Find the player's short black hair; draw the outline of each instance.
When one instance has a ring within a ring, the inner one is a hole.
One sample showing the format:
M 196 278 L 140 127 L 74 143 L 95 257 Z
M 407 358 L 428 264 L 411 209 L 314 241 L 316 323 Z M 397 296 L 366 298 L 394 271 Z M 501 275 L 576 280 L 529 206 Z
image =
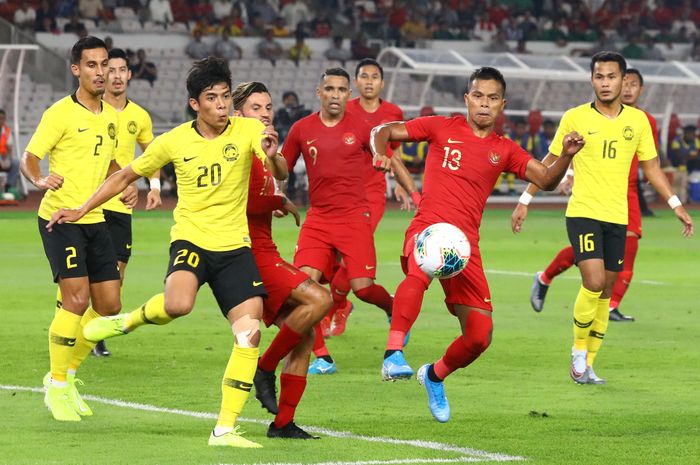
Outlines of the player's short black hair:
M 634 68 L 627 68 L 623 75 L 626 75 L 633 74 L 637 76 L 640 82 L 640 86 L 644 86 L 644 81 L 643 77 L 641 73 L 638 69 Z
M 348 73 L 345 69 L 338 67 L 334 67 L 336 68 L 329 68 L 324 71 L 321 76 L 321 82 L 327 76 L 339 76 L 344 77 L 348 80 L 348 84 L 350 81 L 350 77 Z
M 594 69 L 596 62 L 617 62 L 619 66 L 621 72 L 623 76 L 626 72 L 627 66 L 625 58 L 620 54 L 616 52 L 612 51 L 602 51 L 595 54 L 591 59 L 590 66 L 591 74 L 593 74 Z
M 506 93 L 506 82 L 502 74 L 498 69 L 491 67 L 481 67 L 474 71 L 470 76 L 464 93 L 468 93 L 471 88 L 475 80 L 494 80 L 500 83 L 502 87 L 502 96 L 505 97 Z
M 188 74 L 186 84 L 189 98 L 197 99 L 203 91 L 217 84 L 222 83 L 227 85 L 231 88 L 232 83 L 230 70 L 227 61 L 221 58 L 213 57 L 212 56 L 196 61 L 192 66 Z
M 71 50 L 71 64 L 79 65 L 83 50 L 89 50 L 94 49 L 103 48 L 107 51 L 107 47 L 103 40 L 93 36 L 88 36 L 78 40 L 73 46 Z
M 130 64 L 127 54 L 123 49 L 119 48 L 112 48 L 108 53 L 108 59 L 124 59 L 128 68 Z
M 264 83 L 256 81 L 240 83 L 232 92 L 232 99 L 234 110 L 240 110 L 248 98 L 255 93 L 270 93 Z
M 384 73 L 383 68 L 375 59 L 371 58 L 362 58 L 357 64 L 355 70 L 355 79 L 359 75 L 360 69 L 364 66 L 374 66 L 378 68 L 382 81 L 384 78 Z

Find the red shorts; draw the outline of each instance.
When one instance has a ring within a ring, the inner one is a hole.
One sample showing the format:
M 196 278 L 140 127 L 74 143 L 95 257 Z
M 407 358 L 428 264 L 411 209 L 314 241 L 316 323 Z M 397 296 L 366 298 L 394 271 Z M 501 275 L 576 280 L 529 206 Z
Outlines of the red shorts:
M 263 313 L 263 320 L 268 327 L 274 323 L 277 318 L 280 311 L 294 289 L 310 277 L 307 274 L 299 270 L 292 265 L 283 260 L 277 252 L 259 252 L 254 251 L 254 256 L 260 275 L 268 294 L 268 298 L 264 300 Z
M 445 294 L 445 302 L 450 312 L 454 314 L 454 305 L 461 305 L 492 311 L 490 290 L 484 272 L 478 244 L 471 243 L 471 255 L 467 266 L 461 273 L 454 277 L 440 281 Z M 412 222 L 406 233 L 404 245 L 404 255 L 402 259 L 402 265 L 406 274 L 418 274 L 421 278 L 426 275 L 418 266 L 413 257 L 413 252 L 416 236 L 429 225 L 422 222 Z
M 347 270 L 348 279 L 363 278 L 375 279 L 376 267 L 376 255 L 370 222 L 335 223 L 323 223 L 306 221 L 303 225 L 298 240 L 294 260 L 294 265 L 299 268 L 303 266 L 308 266 L 322 272 L 326 280 L 332 279 L 331 273 L 335 266 L 338 254 L 342 258 Z
M 628 221 L 627 230 L 636 234 L 641 238 L 642 234 L 642 227 L 641 212 L 639 204 L 639 200 L 638 195 L 636 189 L 628 191 Z
M 366 192 L 370 213 L 370 217 L 372 232 L 375 232 L 382 218 L 385 211 L 386 201 L 386 190 L 376 190 Z

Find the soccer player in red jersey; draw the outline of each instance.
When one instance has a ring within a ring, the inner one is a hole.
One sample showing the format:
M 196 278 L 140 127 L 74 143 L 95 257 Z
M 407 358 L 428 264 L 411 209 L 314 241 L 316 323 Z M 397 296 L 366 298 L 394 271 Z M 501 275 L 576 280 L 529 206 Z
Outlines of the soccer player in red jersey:
M 361 116 L 346 111 L 346 105 L 351 92 L 349 75 L 343 68 L 330 68 L 323 73 L 317 93 L 321 103 L 320 111 L 299 120 L 291 128 L 282 150 L 290 168 L 294 166 L 300 155 L 304 157 L 309 181 L 310 208 L 300 233 L 293 263 L 317 282 L 323 277 L 329 280 L 328 274 L 335 264 L 337 255 L 341 256 L 347 270 L 350 286 L 357 297 L 382 309 L 390 317 L 392 310 L 392 298 L 382 286 L 375 284 L 376 260 L 369 207 L 364 187 L 367 160 L 371 158 L 369 143 L 371 127 Z M 315 345 L 316 359 L 309 372 L 330 374 L 336 371 L 335 363 L 327 350 L 319 354 Z M 323 345 L 322 335 L 317 332 L 316 338 Z
M 354 84 L 361 96 L 348 101 L 347 110 L 362 117 L 373 127 L 389 122 L 404 120 L 403 111 L 397 106 L 379 97 L 384 87 L 384 77 L 383 68 L 375 59 L 365 58 L 356 64 Z M 347 319 L 353 307 L 346 297 L 350 289 L 346 268 L 340 265 L 334 274 L 331 283 L 331 293 L 333 297 L 334 305 L 329 315 L 333 318 L 330 330 L 332 336 L 339 336 L 344 332 Z M 383 171 L 374 169 L 369 157 L 365 166 L 365 190 L 369 205 L 372 230 L 374 233 L 385 211 L 387 187 L 386 175 Z M 406 209 L 410 209 L 411 205 L 406 192 L 403 188 L 397 187 L 396 192 L 397 199 L 403 204 Z M 420 202 L 420 194 L 413 185 L 409 194 L 415 205 Z M 392 165 L 395 170 L 406 170 L 402 163 Z M 386 149 L 389 151 L 398 147 L 399 143 L 393 143 Z
M 620 313 L 618 308 L 632 280 L 634 264 L 638 249 L 638 242 L 642 235 L 642 221 L 637 187 L 638 183 L 639 159 L 635 156 L 632 163 L 630 171 L 628 193 L 628 220 L 623 268 L 619 274 L 614 285 L 610 306 L 609 320 L 613 321 L 634 322 L 634 317 Z M 572 267 L 574 263 L 574 251 L 572 246 L 568 246 L 559 251 L 556 256 L 544 271 L 536 273 L 531 292 L 530 301 L 534 310 L 538 312 L 542 310 L 547 292 L 552 281 L 555 277 Z M 637 102 L 643 90 L 643 77 L 637 69 L 629 68 L 625 73 L 623 81 L 622 100 L 623 104 L 638 108 Z M 528 192 L 522 196 L 513 215 L 519 217 L 527 214 L 527 206 L 530 202 L 532 193 Z M 651 114 L 645 111 L 653 132 L 657 148 L 659 144 L 656 120 Z
M 418 118 L 404 123 L 392 123 L 375 128 L 372 133 L 371 142 L 377 166 L 386 167 L 390 162 L 384 154 L 387 141 L 429 141 L 421 204 L 405 235 L 403 264 L 406 277 L 396 290 L 393 318 L 382 370 L 383 379 L 390 380 L 410 377 L 414 372 L 403 357 L 403 340 L 419 314 L 424 294 L 432 280 L 418 267 L 412 253 L 416 235 L 431 224 L 442 222 L 453 224 L 465 233 L 471 243 L 471 256 L 467 267 L 457 276 L 441 281 L 448 310 L 458 318 L 463 334 L 454 340 L 440 359 L 432 364 L 425 364 L 418 371 L 418 380 L 426 389 L 432 414 L 440 422 L 449 421 L 450 409 L 444 391 L 443 380 L 451 373 L 472 363 L 490 344 L 492 331 L 491 296 L 485 276 L 478 244 L 480 224 L 486 201 L 501 172 L 511 172 L 547 190 L 552 190 L 558 185 L 574 155 L 584 144 L 583 138 L 573 131 L 564 138 L 562 157 L 549 167 L 536 160 L 514 142 L 498 135 L 493 130 L 496 119 L 504 110 L 506 85 L 503 75 L 495 68 L 484 67 L 475 71 L 470 77 L 464 98 L 468 116 L 434 116 Z
M 331 308 L 332 300 L 328 292 L 306 274 L 282 259 L 272 239 L 272 211 L 281 210 L 286 214 L 291 213 L 299 226 L 299 213 L 294 204 L 283 195 L 275 195 L 274 179 L 261 161 L 253 161 L 251 168 L 247 213 L 252 251 L 268 296 L 263 305 L 263 319 L 266 325 L 275 324 L 281 329 L 260 359 L 254 380 L 256 395 L 263 407 L 276 416 L 267 433 L 267 437 L 295 439 L 318 439 L 297 426 L 292 420 L 306 386 L 306 378 L 310 355 L 314 339 L 314 327 Z M 267 126 L 272 125 L 273 114 L 271 97 L 265 85 L 260 82 L 247 82 L 239 85 L 233 90 L 232 97 L 234 116 L 257 118 Z M 284 357 L 288 357 L 281 375 L 281 391 L 278 409 L 275 391 L 275 368 Z

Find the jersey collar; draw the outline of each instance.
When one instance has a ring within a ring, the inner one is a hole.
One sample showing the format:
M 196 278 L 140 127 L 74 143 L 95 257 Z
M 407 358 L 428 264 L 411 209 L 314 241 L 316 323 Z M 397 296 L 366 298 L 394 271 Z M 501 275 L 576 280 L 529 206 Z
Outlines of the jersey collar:
M 593 109 L 602 116 L 605 116 L 596 108 L 594 100 L 590 105 L 592 109 Z M 625 105 L 621 103 L 620 105 L 620 109 L 616 117 L 620 115 L 624 109 Z
M 200 137 L 204 138 L 204 137 L 199 131 L 196 125 L 196 120 L 197 119 L 193 120 L 191 126 Z M 225 133 L 228 128 L 231 124 L 231 119 L 229 118 L 225 127 L 219 135 Z
M 84 108 L 91 113 L 95 114 L 90 110 L 81 103 L 78 101 L 76 93 L 77 93 L 77 91 L 70 95 L 73 102 L 79 105 Z M 102 112 L 103 108 L 103 103 L 104 102 L 100 101 L 100 112 Z

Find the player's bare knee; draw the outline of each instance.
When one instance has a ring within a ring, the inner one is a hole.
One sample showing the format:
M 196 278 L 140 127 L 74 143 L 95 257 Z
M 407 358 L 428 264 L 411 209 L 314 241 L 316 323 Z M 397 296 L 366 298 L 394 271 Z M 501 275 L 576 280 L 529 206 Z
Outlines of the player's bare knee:
M 261 338 L 260 327 L 260 320 L 249 315 L 245 314 L 235 320 L 232 324 L 232 329 L 236 343 L 240 348 L 253 348 L 258 347 Z
M 122 308 L 121 303 L 119 300 L 112 302 L 108 302 L 98 306 L 94 306 L 94 310 L 101 316 L 113 316 L 119 314 Z
M 188 315 L 192 310 L 193 304 L 189 302 L 178 301 L 175 299 L 171 299 L 165 298 L 164 308 L 165 312 L 170 316 L 174 318 L 177 318 Z
M 67 294 L 69 295 L 63 294 L 62 297 L 62 302 L 63 308 L 76 312 L 82 313 L 86 311 L 90 303 L 89 294 L 80 292 L 81 293 Z

